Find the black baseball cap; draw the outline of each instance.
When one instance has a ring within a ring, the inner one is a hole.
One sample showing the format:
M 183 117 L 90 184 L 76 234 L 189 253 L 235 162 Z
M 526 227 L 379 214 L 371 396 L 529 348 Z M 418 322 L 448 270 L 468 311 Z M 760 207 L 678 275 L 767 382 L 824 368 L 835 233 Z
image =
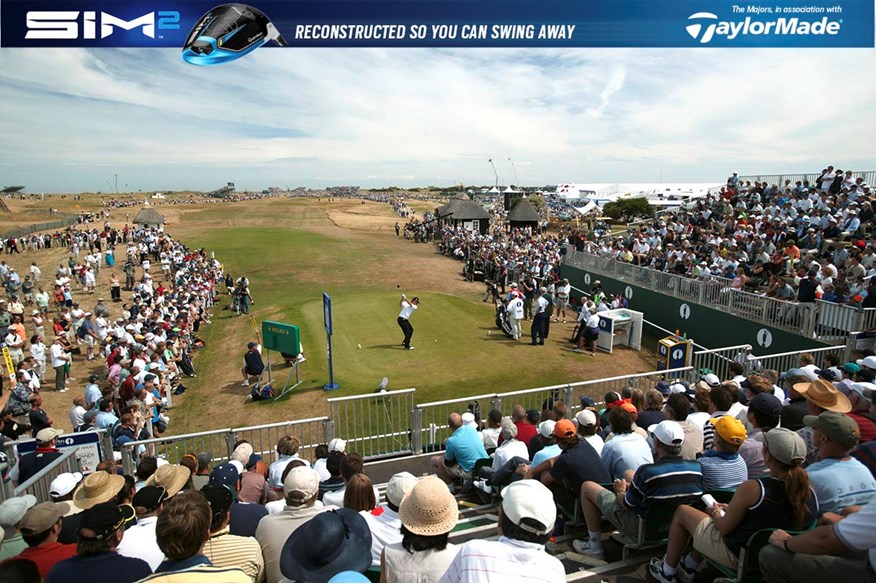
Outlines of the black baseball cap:
M 166 489 L 164 487 L 152 485 L 147 485 L 138 490 L 132 500 L 132 505 L 137 509 L 142 509 L 141 513 L 147 513 L 156 509 L 168 498 Z
M 133 506 L 128 505 L 116 505 L 112 503 L 103 503 L 83 511 L 78 533 L 79 539 L 94 541 L 104 541 L 136 516 Z M 83 535 L 83 530 L 87 530 L 95 535 Z

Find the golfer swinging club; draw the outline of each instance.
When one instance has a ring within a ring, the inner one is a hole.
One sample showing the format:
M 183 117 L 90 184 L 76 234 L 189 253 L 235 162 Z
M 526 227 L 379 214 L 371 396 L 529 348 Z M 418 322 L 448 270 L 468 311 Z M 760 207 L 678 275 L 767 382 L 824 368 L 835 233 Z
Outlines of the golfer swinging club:
M 412 350 L 416 347 L 411 346 L 410 343 L 414 330 L 410 322 L 410 318 L 413 312 L 418 308 L 419 302 L 419 298 L 415 297 L 408 303 L 405 294 L 402 294 L 400 302 L 401 311 L 398 317 L 397 321 L 405 335 L 403 345 L 406 350 Z

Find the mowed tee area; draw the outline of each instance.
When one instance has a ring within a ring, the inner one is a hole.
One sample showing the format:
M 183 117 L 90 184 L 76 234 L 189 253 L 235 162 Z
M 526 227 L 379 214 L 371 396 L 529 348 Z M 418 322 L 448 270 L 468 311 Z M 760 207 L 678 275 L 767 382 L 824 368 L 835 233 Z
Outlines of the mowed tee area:
M 248 402 L 250 388 L 242 387 L 240 371 L 247 342 L 257 338 L 251 318 L 233 314 L 223 285 L 221 302 L 214 307 L 212 324 L 202 327 L 200 334 L 208 346 L 194 355 L 198 378 L 184 380 L 188 390 L 174 400 L 169 431 L 175 434 L 327 415 L 326 398 L 371 393 L 386 376 L 389 390 L 415 387 L 417 403 L 651 371 L 655 366 L 653 355 L 617 348 L 614 354 L 578 355 L 567 342 L 575 323 L 553 323 L 547 345 L 534 348 L 528 344 L 529 322 L 524 322 L 524 338 L 515 343 L 495 328 L 493 304 L 482 302 L 484 284 L 465 282 L 460 273 L 462 263 L 437 254 L 435 245 L 414 243 L 395 236 L 394 223 L 405 223 L 387 204 L 367 201 L 286 198 L 211 205 L 161 205 L 156 208 L 168 219 L 167 231 L 190 247 L 211 251 L 233 277 L 247 276 L 255 303 L 252 312 L 259 326 L 264 319 L 299 325 L 306 361 L 301 366 L 302 384 L 279 401 Z M 321 388 L 329 379 L 321 293 L 332 296 L 334 323 L 334 378 L 341 388 L 327 393 Z M 412 318 L 414 351 L 401 348 L 403 335 L 397 324 L 400 294 L 421 298 L 421 305 Z M 69 394 L 47 396 L 47 408 L 56 420 L 65 420 L 70 398 L 83 390 L 78 380 Z M 288 371 L 278 353 L 272 353 L 276 386 L 284 381 Z M 73 372 L 79 381 L 87 377 L 83 369 L 98 371 L 81 359 Z M 40 261 L 40 256 L 57 251 L 30 253 L 21 260 L 37 259 L 46 273 L 54 264 Z M 123 226 L 125 209 L 111 212 L 112 225 Z M 99 291 L 108 297 L 106 268 L 99 274 Z M 410 201 L 419 212 L 432 207 L 427 202 Z M 78 296 L 86 305 L 94 299 Z M 110 306 L 115 318 L 120 307 Z M 127 209 L 133 217 L 138 208 Z

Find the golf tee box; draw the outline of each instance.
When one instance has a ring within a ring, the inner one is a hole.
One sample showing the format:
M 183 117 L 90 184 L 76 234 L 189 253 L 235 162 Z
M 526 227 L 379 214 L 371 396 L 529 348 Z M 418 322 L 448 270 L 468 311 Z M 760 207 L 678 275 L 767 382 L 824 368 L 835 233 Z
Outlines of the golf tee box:
M 680 339 L 676 336 L 670 336 L 658 341 L 657 371 L 674 369 L 686 367 L 690 365 L 692 354 L 691 348 L 692 344 L 690 340 L 684 339 Z
M 643 313 L 627 309 L 622 308 L 604 311 L 597 314 L 599 318 L 599 335 L 597 341 L 597 348 L 612 354 L 614 345 L 625 345 L 635 350 L 641 350 L 641 339 L 643 327 Z
M 278 351 L 287 354 L 297 356 L 300 352 L 300 343 L 299 326 L 270 321 L 263 321 L 262 326 L 262 333 L 263 345 L 265 349 Z

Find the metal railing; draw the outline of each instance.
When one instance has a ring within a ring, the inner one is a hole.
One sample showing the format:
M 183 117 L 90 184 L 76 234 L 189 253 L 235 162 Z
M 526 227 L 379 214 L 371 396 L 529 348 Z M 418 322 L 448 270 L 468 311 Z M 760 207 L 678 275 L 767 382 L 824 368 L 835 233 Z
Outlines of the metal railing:
M 608 276 L 677 298 L 718 309 L 735 316 L 831 344 L 844 344 L 849 332 L 876 327 L 876 309 L 863 309 L 854 305 L 840 305 L 819 300 L 814 303 L 795 303 L 731 288 L 730 280 L 714 277 L 700 280 L 641 267 L 611 258 L 575 251 L 569 246 L 563 260 L 566 265 Z
M 462 413 L 470 410 L 469 406 L 476 402 L 480 411 L 482 422 L 490 409 L 498 409 L 508 416 L 513 406 L 520 405 L 525 409 L 534 409 L 541 412 L 550 401 L 564 400 L 570 416 L 580 409 L 581 397 L 589 397 L 598 404 L 603 402 L 605 394 L 611 391 L 620 392 L 626 386 L 643 389 L 653 388 L 658 381 L 682 378 L 692 379 L 693 367 L 687 367 L 662 371 L 650 372 L 500 393 L 484 394 L 421 404 L 417 404 L 412 414 L 412 448 L 415 454 L 443 450 L 444 441 L 450 436 L 448 420 L 451 413 Z
M 793 368 L 800 367 L 799 360 L 800 355 L 806 353 L 811 354 L 815 359 L 815 363 L 821 368 L 826 366 L 824 360 L 827 354 L 835 355 L 841 364 L 848 360 L 850 352 L 850 347 L 844 346 L 837 346 L 774 354 L 770 355 L 753 357 L 747 363 L 750 369 L 745 373 L 761 371 L 768 369 L 776 370 L 780 373 L 785 372 Z
M 126 473 L 131 475 L 135 473 L 136 465 L 140 452 L 145 452 L 152 456 L 160 457 L 171 463 L 178 463 L 181 458 L 187 454 L 209 453 L 214 460 L 226 460 L 231 456 L 233 441 L 231 428 L 224 428 L 202 432 L 130 442 L 123 444 L 120 449 L 122 463 Z
M 697 373 L 703 369 L 709 369 L 722 380 L 732 377 L 729 373 L 729 367 L 731 363 L 736 362 L 740 363 L 744 368 L 747 355 L 749 355 L 752 348 L 751 345 L 744 344 L 714 349 L 694 352 L 693 359 L 693 366 Z
M 320 444 L 327 444 L 331 438 L 329 418 L 324 416 L 315 418 L 239 428 L 231 430 L 231 444 L 244 439 L 252 445 L 255 453 L 261 455 L 268 464 L 276 459 L 276 446 L 280 438 L 287 435 L 297 437 L 301 443 L 297 454 L 301 457 L 311 460 L 315 460 L 315 449 Z
M 78 216 L 72 215 L 61 220 L 49 222 L 28 225 L 10 230 L 0 235 L 4 240 L 12 237 L 19 238 L 37 232 L 63 228 L 78 223 Z
M 62 450 L 62 455 L 53 461 L 29 479 L 12 490 L 11 496 L 18 496 L 29 494 L 35 496 L 38 502 L 50 502 L 50 484 L 59 474 L 66 473 L 81 472 L 77 456 L 78 447 Z
M 414 408 L 414 388 L 407 389 L 328 399 L 329 410 L 334 434 L 347 440 L 347 452 L 357 452 L 365 458 L 373 458 L 412 452 L 411 443 L 411 413 Z
M 301 444 L 299 454 L 303 457 L 315 458 L 313 451 L 319 444 L 326 443 L 331 439 L 329 418 L 322 417 L 237 428 L 225 428 L 203 432 L 164 437 L 126 443 L 120 447 L 122 463 L 126 473 L 134 474 L 139 452 L 145 452 L 152 456 L 160 457 L 172 463 L 178 463 L 181 458 L 187 454 L 209 453 L 213 463 L 225 462 L 230 458 L 234 446 L 238 441 L 245 440 L 253 446 L 254 453 L 260 454 L 269 464 L 276 456 L 276 444 L 282 436 L 287 435 L 298 437 Z
M 803 173 L 781 174 L 756 175 L 740 176 L 739 178 L 741 182 L 750 181 L 766 182 L 770 184 L 775 184 L 782 188 L 785 184 L 785 180 L 790 179 L 792 185 L 796 184 L 796 181 L 801 181 L 808 180 L 813 187 L 815 186 L 817 179 L 823 174 L 819 172 L 817 173 Z M 863 177 L 866 183 L 872 185 L 876 182 L 876 171 L 853 172 L 854 178 Z

